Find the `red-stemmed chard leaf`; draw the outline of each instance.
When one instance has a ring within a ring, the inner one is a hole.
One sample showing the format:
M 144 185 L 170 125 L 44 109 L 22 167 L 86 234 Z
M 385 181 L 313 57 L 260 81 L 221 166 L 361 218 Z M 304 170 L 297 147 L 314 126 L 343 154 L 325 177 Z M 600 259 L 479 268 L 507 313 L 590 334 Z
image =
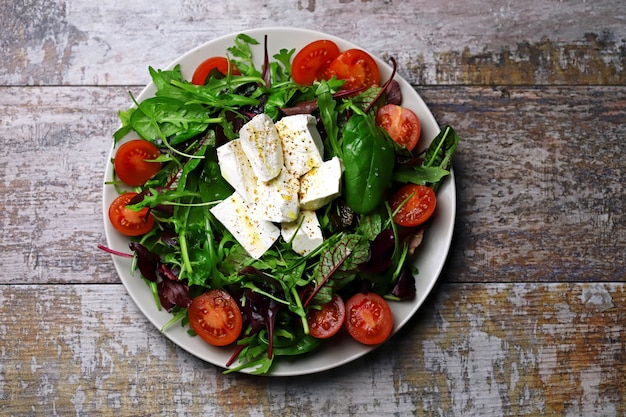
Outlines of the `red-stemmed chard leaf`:
M 370 247 L 369 256 L 366 262 L 359 264 L 359 271 L 372 274 L 380 273 L 385 271 L 392 266 L 393 262 L 392 256 L 396 245 L 396 236 L 392 229 L 385 229 L 375 238 Z M 423 235 L 423 228 L 400 228 L 397 232 L 397 238 L 400 244 L 407 244 L 409 249 L 408 255 L 411 256 L 422 241 Z
M 164 264 L 160 264 L 158 269 L 159 275 L 162 278 L 157 286 L 159 297 L 162 307 L 166 309 L 169 313 L 175 305 L 176 306 L 187 308 L 192 304 L 192 298 L 190 297 L 189 288 L 187 284 L 179 280 L 175 273 L 168 267 Z
M 251 326 L 251 333 L 255 334 L 265 326 L 268 334 L 268 357 L 270 360 L 273 356 L 273 340 L 276 317 L 283 305 L 271 298 L 247 288 L 244 292 L 246 302 L 243 310 L 246 317 Z M 272 277 L 253 267 L 248 266 L 241 270 L 240 274 L 254 277 L 259 280 L 259 287 L 264 291 L 273 295 L 274 291 L 278 294 L 277 290 L 281 284 Z
M 415 278 L 408 268 L 403 267 L 399 275 L 395 285 L 391 292 L 391 294 L 397 297 L 403 301 L 413 300 L 416 295 L 416 291 Z
M 366 247 L 362 243 L 362 237 L 358 235 L 346 235 L 335 244 L 331 246 L 325 251 L 321 255 L 317 271 L 316 286 L 303 304 L 305 308 L 317 294 L 324 285 L 333 277 L 333 279 L 349 279 L 353 278 L 358 265 L 367 259 L 367 251 L 362 250 Z
M 137 265 L 140 272 L 144 278 L 152 282 L 157 282 L 157 272 L 160 262 L 160 258 L 156 255 L 148 250 L 144 245 L 136 242 L 129 243 L 129 248 L 134 251 L 137 257 Z

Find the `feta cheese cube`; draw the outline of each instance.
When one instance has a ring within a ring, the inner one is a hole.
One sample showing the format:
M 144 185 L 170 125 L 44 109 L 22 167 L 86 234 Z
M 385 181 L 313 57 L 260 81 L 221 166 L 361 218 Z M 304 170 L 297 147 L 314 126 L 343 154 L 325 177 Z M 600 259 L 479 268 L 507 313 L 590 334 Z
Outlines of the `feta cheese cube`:
M 316 127 L 316 120 L 314 116 L 307 114 L 298 114 L 284 117 L 280 120 L 275 125 L 282 143 L 283 153 L 284 165 L 288 171 L 299 177 L 303 175 L 313 168 L 321 165 L 323 161 L 323 143 L 319 133 Z
M 250 206 L 246 203 L 238 192 L 234 192 L 231 196 L 210 209 L 211 213 L 231 232 L 236 239 L 253 258 L 258 259 L 273 245 L 280 235 L 280 229 L 274 224 L 268 221 L 262 220 L 255 216 L 253 211 Z
M 250 203 L 253 195 L 252 194 L 257 184 L 258 180 L 246 155 L 243 150 L 240 139 L 235 139 L 217 148 L 217 154 L 220 171 L 225 180 L 239 193 L 246 202 Z
M 283 166 L 283 153 L 281 141 L 275 126 L 271 118 L 264 114 L 259 114 L 247 123 L 241 128 L 239 133 L 242 147 L 249 160 L 255 174 L 261 181 L 270 181 L 278 176 Z
M 321 166 L 311 170 L 300 179 L 300 184 L 299 199 L 301 208 L 307 210 L 316 210 L 327 204 L 341 194 L 341 179 L 343 171 L 343 164 L 340 158 L 334 156 L 331 160 L 323 162 Z
M 277 223 L 284 222 L 289 222 L 295 220 L 299 214 L 300 208 L 298 194 L 300 186 L 298 178 L 289 173 L 286 169 L 283 169 L 279 175 L 274 179 L 268 182 L 258 181 L 254 191 L 252 203 L 259 218 Z
M 281 233 L 286 242 L 291 241 L 292 249 L 297 253 L 303 256 L 313 251 L 323 243 L 323 236 L 320 224 L 315 211 L 306 210 L 302 210 L 297 220 L 290 223 L 283 223 L 281 229 Z

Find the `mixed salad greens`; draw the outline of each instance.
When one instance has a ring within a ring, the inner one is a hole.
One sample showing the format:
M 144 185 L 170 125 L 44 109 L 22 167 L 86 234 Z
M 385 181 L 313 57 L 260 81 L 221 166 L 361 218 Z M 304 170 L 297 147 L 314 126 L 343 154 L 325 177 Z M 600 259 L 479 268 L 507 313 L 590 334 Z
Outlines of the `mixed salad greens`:
M 239 34 L 220 62 L 199 67 L 192 83 L 183 78 L 179 65 L 170 70 L 149 69 L 157 94 L 148 98 L 119 113 L 122 125 L 114 135 L 117 148 L 111 182 L 121 194 L 111 205 L 108 216 L 116 230 L 131 237 L 133 270 L 138 270 L 153 294 L 157 306 L 172 313 L 172 320 L 164 329 L 179 322 L 213 345 L 237 344 L 226 373 L 244 369 L 253 373 L 267 373 L 278 358 L 309 353 L 344 328 L 361 343 L 379 344 L 389 336 L 393 322 L 387 301 L 399 302 L 415 298 L 415 271 L 408 260 L 418 247 L 436 205 L 435 191 L 448 174 L 459 138 L 450 126 L 444 127 L 423 154 L 412 152 L 419 137 L 419 120 L 404 120 L 401 91 L 391 76 L 382 85 L 370 63 L 355 50 L 329 52 L 329 41 L 299 51 L 283 49 L 270 58 L 266 50 L 262 68 L 255 66 L 251 46 L 260 42 L 245 34 Z M 276 121 L 287 115 L 312 114 L 323 142 L 324 161 L 338 156 L 344 165 L 340 196 L 315 211 L 324 240 L 320 245 L 303 255 L 292 250 L 292 242 L 280 237 L 262 256 L 252 257 L 234 236 L 212 213 L 210 209 L 233 194 L 233 187 L 223 177 L 216 149 L 238 138 L 241 127 L 261 113 Z M 402 137 L 418 134 L 409 145 Z

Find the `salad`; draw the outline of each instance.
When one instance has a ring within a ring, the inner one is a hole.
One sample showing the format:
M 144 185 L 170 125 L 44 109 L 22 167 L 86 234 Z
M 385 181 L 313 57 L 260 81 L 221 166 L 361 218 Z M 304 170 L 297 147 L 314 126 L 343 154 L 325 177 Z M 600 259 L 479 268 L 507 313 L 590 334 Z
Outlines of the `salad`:
M 408 261 L 418 248 L 436 207 L 438 185 L 447 177 L 458 138 L 452 127 L 445 126 L 424 152 L 413 152 L 421 138 L 420 120 L 412 110 L 403 106 L 401 93 L 392 76 L 382 81 L 375 59 L 360 49 L 341 50 L 331 39 L 315 41 L 298 50 L 282 49 L 270 58 L 266 51 L 261 69 L 256 67 L 251 47 L 259 41 L 241 33 L 223 55 L 202 61 L 189 81 L 184 79 L 179 66 L 169 70 L 149 69 L 157 93 L 119 113 L 123 125 L 114 135 L 116 145 L 111 182 L 120 192 L 108 209 L 109 220 L 118 232 L 131 238 L 131 254 L 115 253 L 133 258 L 132 270 L 138 270 L 157 306 L 173 314 L 165 329 L 178 323 L 213 346 L 237 346 L 225 365 L 232 371 L 269 372 L 276 361 L 306 355 L 344 331 L 365 345 L 379 345 L 391 335 L 393 319 L 389 304 L 415 298 L 415 271 Z

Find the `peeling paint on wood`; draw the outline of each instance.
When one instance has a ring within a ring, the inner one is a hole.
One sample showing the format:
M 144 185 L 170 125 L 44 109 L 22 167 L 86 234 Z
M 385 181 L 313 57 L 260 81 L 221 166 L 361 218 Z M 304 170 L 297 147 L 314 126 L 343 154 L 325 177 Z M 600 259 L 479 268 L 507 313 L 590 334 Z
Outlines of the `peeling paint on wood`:
M 60 0 L 39 0 L 28 2 L 0 1 L 0 270 L 0 415 L 91 415 L 358 416 L 549 416 L 620 417 L 626 415 L 626 221 L 624 163 L 626 128 L 626 14 L 612 0 L 553 2 L 520 1 L 328 0 L 207 2 L 202 0 L 69 2 Z M 101 200 L 103 174 L 112 134 L 118 125 L 117 111 L 130 106 L 129 90 L 136 94 L 148 81 L 147 66 L 163 67 L 190 48 L 227 33 L 269 25 L 313 28 L 351 41 L 382 57 L 397 57 L 399 72 L 414 84 L 441 125 L 452 124 L 462 138 L 454 163 L 457 185 L 457 222 L 449 259 L 437 288 L 411 322 L 390 342 L 352 364 L 322 374 L 292 378 L 260 378 L 243 375 L 228 375 L 180 350 L 146 320 L 121 285 L 108 255 L 95 248 L 104 241 Z
M 139 415 L 213 415 L 240 416 L 272 414 L 306 416 L 416 415 L 439 416 L 478 415 L 486 417 L 532 415 L 619 416 L 624 415 L 626 390 L 623 380 L 626 324 L 626 289 L 622 283 L 595 284 L 499 284 L 439 286 L 423 310 L 395 339 L 359 361 L 325 374 L 291 378 L 270 378 L 241 375 L 222 376 L 219 369 L 198 360 L 174 346 L 139 314 L 121 285 L 11 286 L 0 287 L 0 336 L 4 342 L 0 355 L 0 410 L 5 415 Z
M 616 293 L 606 290 L 612 285 L 566 285 L 515 285 L 499 284 L 477 291 L 467 288 L 445 295 L 438 305 L 438 325 L 423 335 L 423 349 L 436 355 L 425 360 L 424 367 L 434 375 L 445 373 L 435 390 L 445 395 L 439 405 L 449 415 L 622 415 L 624 408 L 617 399 L 625 396 L 622 373 L 624 365 L 613 366 L 623 362 L 625 341 L 621 333 L 621 324 L 626 317 L 620 307 L 623 289 Z M 594 404 L 595 399 L 603 395 L 616 400 L 613 404 Z M 598 304 L 586 302 L 592 294 L 603 301 Z M 476 396 L 463 394 L 477 386 L 481 386 Z M 607 332 L 601 335 L 595 334 L 591 328 L 603 328 Z
M 290 2 L 252 0 L 244 2 L 204 2 L 196 0 L 166 1 L 136 1 L 122 6 L 111 0 L 94 3 L 44 0 L 32 3 L 8 2 L 0 3 L 0 26 L 3 30 L 0 40 L 0 51 L 5 58 L 0 63 L 0 84 L 19 85 L 97 85 L 146 84 L 149 80 L 147 69 L 149 65 L 162 68 L 191 48 L 222 35 L 255 27 L 286 26 L 314 29 L 345 38 L 382 57 L 395 56 L 401 72 L 411 83 L 448 85 L 469 84 L 487 85 L 500 84 L 524 85 L 535 84 L 624 85 L 626 81 L 626 16 L 609 0 L 589 2 L 543 2 L 524 0 L 509 5 L 496 1 L 469 1 L 431 2 L 420 0 L 398 1 L 377 1 L 302 0 Z
M 527 281 L 622 281 L 626 276 L 626 202 L 623 197 L 626 171 L 620 155 L 626 154 L 626 88 L 514 88 L 508 87 L 418 89 L 441 124 L 450 124 L 461 132 L 462 139 L 454 163 L 457 179 L 458 217 L 453 244 L 453 256 L 445 273 L 446 279 L 479 282 L 486 280 L 522 282 Z
M 118 277 L 110 272 L 110 257 L 96 250 L 96 245 L 104 242 L 101 204 L 105 165 L 112 143 L 112 134 L 118 126 L 117 110 L 129 107 L 128 89 L 118 88 L 107 92 L 97 88 L 82 88 L 78 90 L 62 87 L 58 88 L 0 88 L 0 135 L 2 146 L 0 150 L 0 222 L 3 237 L 0 242 L 0 250 L 3 254 L 0 264 L 11 272 L 2 279 L 2 283 L 23 282 L 89 282 L 95 279 L 118 283 Z
M 435 62 L 436 84 L 507 85 L 558 85 L 562 84 L 593 85 L 602 84 L 607 85 L 626 85 L 626 40 L 603 40 L 598 33 L 586 33 L 583 39 L 573 43 L 566 43 L 545 39 L 537 43 L 519 43 L 513 49 L 506 47 L 498 51 L 485 51 L 481 53 L 471 53 L 468 48 L 436 54 Z

